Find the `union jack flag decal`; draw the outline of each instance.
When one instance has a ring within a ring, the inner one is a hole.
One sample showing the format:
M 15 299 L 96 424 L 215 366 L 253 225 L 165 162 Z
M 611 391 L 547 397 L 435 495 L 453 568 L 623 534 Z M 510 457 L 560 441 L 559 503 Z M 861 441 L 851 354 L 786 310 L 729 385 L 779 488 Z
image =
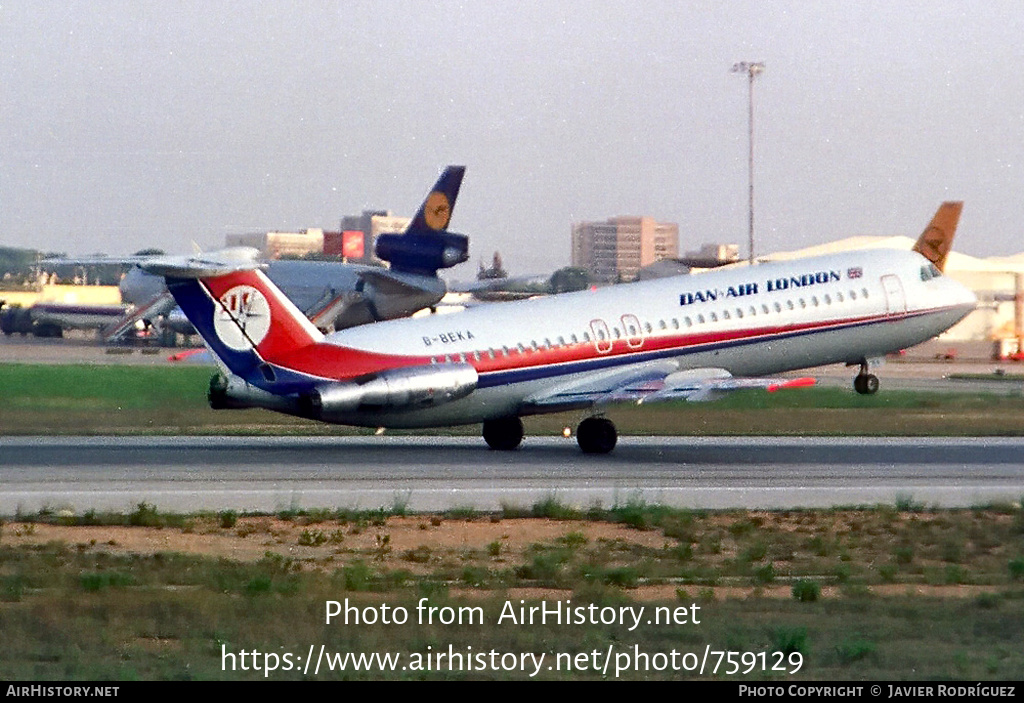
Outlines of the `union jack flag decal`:
M 848 278 L 853 279 L 857 279 L 862 277 L 863 271 L 861 267 L 854 267 L 848 269 L 847 274 Z

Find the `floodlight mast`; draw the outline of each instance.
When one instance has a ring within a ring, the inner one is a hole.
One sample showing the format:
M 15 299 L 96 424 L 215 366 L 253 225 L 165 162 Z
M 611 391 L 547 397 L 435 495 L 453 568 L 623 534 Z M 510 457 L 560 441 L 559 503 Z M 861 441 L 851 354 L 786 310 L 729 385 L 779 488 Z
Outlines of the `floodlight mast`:
M 731 72 L 747 74 L 749 90 L 748 95 L 748 168 L 749 200 L 748 222 L 749 226 L 749 245 L 748 252 L 750 265 L 754 265 L 754 162 L 753 119 L 754 115 L 753 106 L 753 89 L 755 77 L 765 70 L 765 62 L 748 62 L 744 61 L 733 65 Z

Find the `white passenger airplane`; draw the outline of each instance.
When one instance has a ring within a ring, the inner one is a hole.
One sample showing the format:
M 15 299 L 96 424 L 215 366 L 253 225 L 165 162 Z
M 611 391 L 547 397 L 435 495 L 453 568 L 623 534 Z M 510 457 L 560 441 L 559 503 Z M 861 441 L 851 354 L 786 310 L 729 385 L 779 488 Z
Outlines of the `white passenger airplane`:
M 868 361 L 924 341 L 951 327 L 976 307 L 973 292 L 945 277 L 919 250 L 941 263 L 936 233 L 952 237 L 961 204 L 944 203 L 913 251 L 869 250 L 714 271 L 524 301 L 493 304 L 449 315 L 385 322 L 322 335 L 261 271 L 239 264 L 173 260 L 148 265 L 149 270 L 166 276 L 170 291 L 218 359 L 223 373 L 211 379 L 210 400 L 213 407 L 260 407 L 332 423 L 374 427 L 413 428 L 482 422 L 485 441 L 494 449 L 515 449 L 524 438 L 520 416 L 579 408 L 593 408 L 616 401 L 705 400 L 738 388 L 809 384 L 813 379 L 770 379 L 757 376 L 839 362 L 861 366 L 855 385 L 860 393 L 875 393 L 879 380 L 868 372 Z M 592 415 L 578 425 L 577 440 L 584 453 L 606 453 L 614 448 L 618 433 L 610 420 Z

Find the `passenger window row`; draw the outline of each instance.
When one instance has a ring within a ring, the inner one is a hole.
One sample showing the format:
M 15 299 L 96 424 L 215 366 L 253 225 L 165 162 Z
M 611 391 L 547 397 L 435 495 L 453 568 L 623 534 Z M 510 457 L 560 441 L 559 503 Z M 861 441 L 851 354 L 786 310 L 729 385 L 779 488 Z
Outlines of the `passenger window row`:
M 681 323 L 679 318 L 661 319 L 657 322 L 657 331 L 677 330 L 725 320 L 739 319 L 788 311 L 834 305 L 869 299 L 869 290 L 865 287 L 859 291 L 851 289 L 845 293 L 839 291 L 806 297 L 788 299 L 784 302 L 776 301 L 772 304 L 764 303 L 759 306 L 739 307 L 721 310 L 721 316 L 715 311 L 684 316 Z M 609 341 L 609 336 L 602 328 L 596 328 L 594 340 L 586 330 L 580 335 L 559 336 L 553 340 L 549 337 L 515 345 L 468 352 L 459 352 L 430 357 L 432 364 L 469 362 L 473 361 L 492 360 L 575 345 L 580 343 L 603 342 Z M 623 325 L 630 338 L 636 338 L 639 334 L 638 322 Z M 621 339 L 623 332 L 618 326 L 612 326 L 610 335 L 616 340 Z M 649 335 L 654 334 L 654 325 L 650 322 L 644 322 L 642 328 Z M 922 279 L 926 275 L 922 268 Z
M 770 306 L 766 302 L 758 306 L 737 307 L 733 309 L 722 309 L 720 315 L 713 311 L 707 314 L 700 313 L 683 317 L 681 322 L 677 317 L 667 321 L 663 319 L 658 321 L 657 326 L 658 330 L 665 331 L 670 327 L 674 330 L 691 327 L 721 320 L 742 319 L 759 315 L 768 315 L 773 312 L 782 314 L 783 310 L 792 311 L 798 308 L 803 309 L 842 304 L 848 301 L 853 302 L 859 299 L 867 300 L 870 294 L 866 287 L 859 291 L 852 289 L 845 293 L 840 291 L 830 294 L 823 294 L 820 298 L 816 295 L 794 299 L 788 299 L 784 302 L 776 301 Z M 652 332 L 652 325 L 646 322 L 645 327 L 648 333 Z

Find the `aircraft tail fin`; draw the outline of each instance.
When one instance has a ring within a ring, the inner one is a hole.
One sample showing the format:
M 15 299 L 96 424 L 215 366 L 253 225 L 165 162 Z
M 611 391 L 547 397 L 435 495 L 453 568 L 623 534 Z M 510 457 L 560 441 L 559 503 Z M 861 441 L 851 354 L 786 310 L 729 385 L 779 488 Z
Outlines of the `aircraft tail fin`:
M 421 205 L 405 233 L 418 235 L 446 231 L 451 218 L 465 172 L 465 166 L 451 166 L 446 167 Z
M 244 387 L 235 398 L 251 405 L 301 414 L 307 412 L 292 403 L 295 398 L 328 379 L 345 380 L 377 373 L 389 363 L 416 365 L 425 361 L 398 357 L 393 360 L 386 354 L 362 351 L 339 344 L 326 342 L 324 336 L 293 302 L 256 265 L 215 270 L 208 260 L 194 268 L 153 264 L 155 272 L 161 272 L 173 297 L 215 357 L 223 370 L 240 379 Z M 220 391 L 211 388 L 211 403 L 215 397 Z
M 963 205 L 963 201 L 948 201 L 941 204 L 928 226 L 921 235 L 913 247 L 913 251 L 921 254 L 935 265 L 941 272 L 944 268 L 947 257 L 952 247 L 952 243 L 957 227 Z
M 444 170 L 423 202 L 404 234 L 384 234 L 377 236 L 376 253 L 380 259 L 390 262 L 393 271 L 431 276 L 435 276 L 438 269 L 451 267 L 468 259 L 468 237 L 447 231 L 466 167 L 451 165 Z
M 271 282 L 255 263 L 225 262 L 219 266 L 209 260 L 176 260 L 167 259 L 144 265 L 145 270 L 165 276 L 168 289 L 183 312 L 221 362 L 233 373 L 250 383 L 261 385 L 278 381 L 270 364 L 321 341 L 323 336 L 298 308 Z

